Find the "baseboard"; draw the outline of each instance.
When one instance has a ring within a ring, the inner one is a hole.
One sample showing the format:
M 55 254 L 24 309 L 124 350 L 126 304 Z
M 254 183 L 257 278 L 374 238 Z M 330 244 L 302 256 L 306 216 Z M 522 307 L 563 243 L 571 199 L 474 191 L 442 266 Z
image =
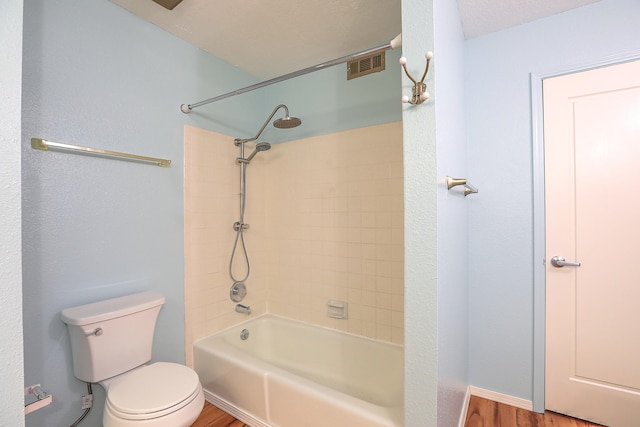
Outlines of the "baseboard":
M 470 387 L 467 387 L 467 388 L 464 399 L 461 413 L 459 421 L 458 427 L 465 427 L 465 424 L 468 412 L 469 405 L 471 396 Z
M 205 400 L 226 412 L 251 427 L 272 427 L 261 420 L 241 410 L 227 401 L 204 389 Z
M 523 409 L 530 411 L 533 411 L 533 405 L 532 401 L 520 398 L 485 389 L 479 388 L 480 387 L 469 386 L 469 390 L 471 395 L 491 400 Z

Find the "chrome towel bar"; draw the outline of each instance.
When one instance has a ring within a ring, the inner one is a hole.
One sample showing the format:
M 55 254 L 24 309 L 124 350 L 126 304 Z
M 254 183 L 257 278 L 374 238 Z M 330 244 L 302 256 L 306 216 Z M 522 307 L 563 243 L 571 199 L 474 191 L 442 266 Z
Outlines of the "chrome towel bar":
M 162 167 L 169 167 L 171 160 L 149 157 L 113 151 L 92 148 L 53 142 L 38 138 L 31 138 L 31 145 L 33 149 L 67 152 L 103 157 L 121 159 L 137 162 L 152 164 Z

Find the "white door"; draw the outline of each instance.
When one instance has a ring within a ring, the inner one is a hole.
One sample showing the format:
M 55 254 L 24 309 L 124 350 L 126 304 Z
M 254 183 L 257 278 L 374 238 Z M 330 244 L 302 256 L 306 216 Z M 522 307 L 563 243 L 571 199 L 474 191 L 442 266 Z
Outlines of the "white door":
M 640 61 L 548 79 L 543 82 L 544 106 L 546 231 L 546 408 L 613 427 L 640 427 L 640 138 Z M 562 257 L 568 262 L 580 262 L 580 266 L 552 266 L 552 257 Z

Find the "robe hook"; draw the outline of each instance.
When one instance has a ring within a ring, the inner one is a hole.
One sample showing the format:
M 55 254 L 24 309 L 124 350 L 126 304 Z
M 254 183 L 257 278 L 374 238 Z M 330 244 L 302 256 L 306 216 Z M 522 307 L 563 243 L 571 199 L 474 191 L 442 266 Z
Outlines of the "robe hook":
M 433 52 L 428 51 L 425 56 L 427 60 L 426 67 L 421 79 L 418 83 L 410 74 L 407 69 L 406 64 L 407 61 L 405 57 L 401 57 L 399 61 L 403 68 L 407 76 L 414 84 L 412 97 L 404 96 L 402 98 L 402 103 L 420 104 L 427 100 L 431 96 L 427 91 L 427 86 L 424 82 L 429 69 L 430 62 L 433 57 Z
M 474 186 L 465 178 L 453 178 L 449 176 L 446 176 L 446 182 L 448 191 L 452 188 L 460 185 L 464 186 L 463 192 L 465 197 L 469 195 L 478 193 L 479 190 Z

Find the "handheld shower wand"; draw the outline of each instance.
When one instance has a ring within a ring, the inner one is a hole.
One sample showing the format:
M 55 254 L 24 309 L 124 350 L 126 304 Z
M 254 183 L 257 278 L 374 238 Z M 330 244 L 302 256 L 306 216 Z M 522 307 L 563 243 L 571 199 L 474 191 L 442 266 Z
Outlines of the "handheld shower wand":
M 267 142 L 260 142 L 256 144 L 256 145 L 253 152 L 246 158 L 243 158 L 239 157 L 236 159 L 236 163 L 241 164 L 239 163 L 249 164 L 250 162 L 259 152 L 264 151 L 271 149 L 271 144 Z
M 244 283 L 248 278 L 250 274 L 250 265 L 249 258 L 244 240 L 244 231 L 248 229 L 250 224 L 244 223 L 246 199 L 246 174 L 247 166 L 251 161 L 259 152 L 271 149 L 271 144 L 267 142 L 258 142 L 251 153 L 245 158 L 245 143 L 257 140 L 263 132 L 269 122 L 280 108 L 285 109 L 285 116 L 274 121 L 272 126 L 282 129 L 287 129 L 299 126 L 302 122 L 299 118 L 291 117 L 287 105 L 281 104 L 276 106 L 255 136 L 247 139 L 236 138 L 233 143 L 240 148 L 240 156 L 236 158 L 236 162 L 240 167 L 240 220 L 234 223 L 233 227 L 236 232 L 235 240 L 229 262 L 229 274 L 234 283 L 230 292 L 232 301 L 236 302 L 240 302 L 246 293 L 246 289 L 241 296 L 237 289 L 245 287 Z M 240 250 L 246 268 L 242 277 L 234 275 L 234 263 L 237 250 Z

